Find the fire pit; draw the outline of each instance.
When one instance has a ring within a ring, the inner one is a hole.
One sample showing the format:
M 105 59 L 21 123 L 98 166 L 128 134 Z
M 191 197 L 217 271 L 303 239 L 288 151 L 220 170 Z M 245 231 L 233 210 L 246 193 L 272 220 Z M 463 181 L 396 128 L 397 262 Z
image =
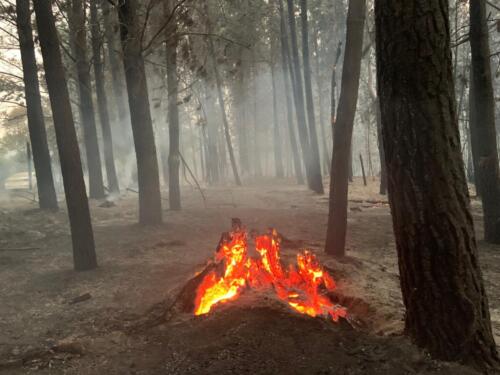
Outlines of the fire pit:
M 274 291 L 274 295 L 296 312 L 314 317 L 320 316 L 330 318 L 335 321 L 342 317 L 346 317 L 347 313 L 345 308 L 333 302 L 327 295 L 336 288 L 335 280 L 322 266 L 314 254 L 306 249 L 297 254 L 296 264 L 284 267 L 280 258 L 280 249 L 281 237 L 276 230 L 271 229 L 264 235 L 249 235 L 239 219 L 232 219 L 232 231 L 223 234 L 218 246 L 213 260 L 188 284 L 195 293 L 192 312 L 196 315 L 203 315 L 211 312 L 218 306 L 238 299 L 246 290 L 251 289 L 257 291 Z M 249 241 L 254 239 L 256 256 L 251 256 L 249 249 Z

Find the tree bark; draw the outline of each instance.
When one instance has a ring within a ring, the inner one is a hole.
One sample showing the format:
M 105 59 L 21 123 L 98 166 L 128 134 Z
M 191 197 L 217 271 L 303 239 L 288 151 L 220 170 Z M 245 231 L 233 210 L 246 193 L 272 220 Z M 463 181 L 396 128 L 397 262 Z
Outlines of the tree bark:
M 139 223 L 147 225 L 153 225 L 162 223 L 162 210 L 157 156 L 149 103 L 149 99 L 140 37 L 140 22 L 137 12 L 138 5 L 137 0 L 120 0 L 118 8 L 122 46 L 124 53 L 124 63 L 132 127 L 137 163 L 139 194 Z
M 290 139 L 290 146 L 292 154 L 295 176 L 299 185 L 304 184 L 304 179 L 297 141 L 296 139 L 295 128 L 293 118 L 293 104 L 290 95 L 292 92 L 292 84 L 290 81 L 290 77 L 292 76 L 291 69 L 287 55 L 289 55 L 288 50 L 288 40 L 283 5 L 283 1 L 279 0 L 280 22 L 280 28 L 281 56 L 283 68 L 283 79 L 284 83 L 287 115 L 288 131 Z
M 307 9 L 307 0 L 300 0 L 301 10 L 302 32 L 302 52 L 303 62 L 304 84 L 309 131 L 309 143 L 311 155 L 311 176 L 313 185 L 313 189 L 316 193 L 323 194 L 324 190 L 321 172 L 321 166 L 318 141 L 314 108 L 314 104 L 311 77 L 311 69 L 309 51 L 309 31 Z
M 65 75 L 60 53 L 59 42 L 50 0 L 36 0 L 34 4 L 38 33 L 43 59 L 46 80 L 51 104 L 62 175 L 63 179 L 72 238 L 74 266 L 75 270 L 88 270 L 96 268 L 97 264 L 91 220 L 76 133 Z
M 167 84 L 168 106 L 169 144 L 168 168 L 169 178 L 169 199 L 170 209 L 175 210 L 181 210 L 181 205 L 180 176 L 179 172 L 180 162 L 180 134 L 178 105 L 177 107 L 178 97 L 177 56 L 178 39 L 177 32 L 177 20 L 171 17 L 171 21 L 165 30 L 166 46 L 166 56 Z M 165 16 L 167 20 L 174 10 L 172 0 L 165 0 Z
M 30 5 L 29 0 L 16 0 L 16 7 L 17 17 L 16 19 L 23 70 L 23 78 L 28 121 L 28 126 L 36 177 L 40 209 L 57 210 L 58 206 L 52 171 L 50 154 L 49 150 L 39 88 L 38 71 L 35 54 L 31 21 Z
M 352 160 L 351 146 L 354 121 L 358 97 L 359 82 L 361 65 L 366 4 L 366 0 L 350 0 L 347 18 L 346 45 L 344 59 L 340 94 L 336 120 L 334 129 L 330 192 L 329 213 L 325 251 L 337 257 L 343 257 L 345 253 L 346 231 L 347 225 L 348 192 L 349 172 Z
M 119 185 L 115 165 L 112 134 L 109 117 L 107 99 L 104 85 L 105 79 L 101 53 L 101 34 L 98 16 L 97 0 L 91 0 L 90 9 L 91 35 L 96 92 L 101 128 L 102 128 L 105 164 L 108 186 L 110 193 L 119 193 Z
M 413 1 L 393 0 L 375 0 L 378 85 L 382 123 L 382 131 L 388 171 L 388 189 L 399 261 L 400 278 L 403 298 L 406 307 L 405 322 L 406 332 L 422 347 L 438 358 L 449 360 L 459 360 L 483 369 L 497 367 L 499 363 L 491 328 L 488 304 L 480 268 L 462 156 L 456 111 L 448 19 L 448 2 L 444 0 Z
M 490 62 L 490 53 L 486 15 L 486 2 L 478 0 L 470 1 L 470 36 L 472 72 L 471 87 L 471 120 L 470 124 L 472 143 L 472 153 L 474 160 L 476 181 L 478 181 L 478 190 L 482 199 L 485 241 L 492 243 L 500 244 L 500 189 L 499 162 L 497 146 L 497 136 L 495 126 L 495 105 Z
M 73 40 L 77 70 L 79 94 L 79 102 L 81 123 L 83 130 L 86 153 L 87 165 L 89 176 L 89 194 L 90 198 L 100 199 L 105 197 L 105 194 L 97 133 L 92 96 L 92 91 L 90 71 L 90 67 L 87 56 L 87 40 L 85 8 L 82 0 L 72 0 L 72 13 L 70 18 L 76 33 L 72 36 Z

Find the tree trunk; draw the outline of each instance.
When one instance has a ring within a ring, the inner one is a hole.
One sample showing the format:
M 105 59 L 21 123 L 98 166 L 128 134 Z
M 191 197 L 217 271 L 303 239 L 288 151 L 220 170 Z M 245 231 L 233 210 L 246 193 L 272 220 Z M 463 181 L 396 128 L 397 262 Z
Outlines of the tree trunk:
M 371 67 L 369 64 L 368 88 L 372 102 L 372 105 L 374 109 L 376 119 L 377 133 L 377 137 L 379 153 L 380 163 L 380 182 L 379 193 L 382 195 L 386 195 L 387 191 L 387 171 L 385 163 L 385 155 L 381 130 L 381 121 L 380 106 L 376 88 L 376 86 L 373 82 Z
M 221 112 L 222 118 L 227 149 L 229 156 L 233 174 L 235 181 L 236 185 L 241 186 L 241 181 L 239 176 L 230 133 L 229 128 L 229 124 L 226 111 L 224 97 L 222 90 L 222 80 L 218 68 L 213 41 L 209 36 L 208 43 L 208 47 L 212 62 L 216 83 L 217 92 L 219 104 Z M 205 13 L 207 17 L 207 31 L 210 36 L 211 30 L 210 20 L 208 19 L 209 13 L 208 4 L 206 0 L 204 3 L 205 9 Z
M 206 160 L 208 176 L 208 183 L 213 184 L 220 182 L 219 163 L 219 153 L 217 145 L 218 133 L 218 127 L 215 118 L 215 102 L 210 89 L 206 83 L 204 83 L 206 110 L 205 118 L 206 128 L 206 141 L 207 147 Z
M 90 66 L 87 57 L 87 40 L 85 8 L 82 0 L 72 0 L 72 13 L 70 18 L 75 32 L 73 36 L 78 79 L 79 97 L 80 117 L 83 130 L 89 178 L 89 194 L 90 198 L 100 199 L 105 197 L 105 194 L 97 134 L 92 97 L 92 91 L 90 71 Z
M 178 36 L 177 35 L 177 20 L 173 20 L 166 29 L 165 33 L 166 43 L 166 52 L 167 56 L 166 60 L 167 80 L 168 108 L 169 142 L 168 170 L 169 176 L 169 199 L 170 209 L 175 210 L 181 210 L 180 176 L 179 172 L 180 162 L 180 144 L 179 114 L 177 105 L 178 97 L 177 57 Z M 165 15 L 166 19 L 170 18 L 173 11 L 173 7 L 172 0 L 165 0 Z
M 278 109 L 276 88 L 276 84 L 275 69 L 273 64 L 271 67 L 272 88 L 273 106 L 273 134 L 274 148 L 275 169 L 276 177 L 280 178 L 284 178 L 284 171 L 282 149 L 282 138 L 280 135 L 279 123 L 278 118 Z
M 324 171 L 324 175 L 329 175 L 329 171 L 331 163 L 329 151 L 327 145 L 327 138 L 324 124 L 326 123 L 325 118 L 325 104 L 324 106 L 325 92 L 324 83 L 322 79 L 321 74 L 320 50 L 318 46 L 317 39 L 317 31 L 314 36 L 315 59 L 316 73 L 316 81 L 319 98 L 319 126 L 321 134 L 322 152 L 323 157 L 322 164 Z
M 359 154 L 360 164 L 362 173 L 363 181 L 364 186 L 367 186 L 367 182 L 365 170 L 364 164 L 362 156 L 362 154 Z
M 91 35 L 96 92 L 99 115 L 102 131 L 106 173 L 109 190 L 112 193 L 119 193 L 119 185 L 115 166 L 113 146 L 113 140 L 109 117 L 107 99 L 104 85 L 105 79 L 101 55 L 101 34 L 98 15 L 97 0 L 91 0 L 90 9 Z
M 288 45 L 286 50 L 289 63 L 292 83 L 299 136 L 304 164 L 309 188 L 314 191 L 322 194 L 322 183 L 321 179 L 314 179 L 313 164 L 309 136 L 305 114 L 304 97 L 299 57 L 294 7 L 293 0 L 287 0 L 288 16 L 288 22 L 290 30 L 291 42 L 291 54 L 288 50 Z
M 311 155 L 311 176 L 313 185 L 313 189 L 316 193 L 323 194 L 324 192 L 321 170 L 320 158 L 315 116 L 313 95 L 311 79 L 311 71 L 309 51 L 309 37 L 307 9 L 307 0 L 300 0 L 301 10 L 302 32 L 302 47 L 304 79 L 304 84 L 309 130 L 309 143 Z
M 43 59 L 46 81 L 50 99 L 59 154 L 60 165 L 63 179 L 72 238 L 74 266 L 75 270 L 89 270 L 97 267 L 94 239 L 80 156 L 67 85 L 60 53 L 59 42 L 50 0 L 36 0 L 34 4 L 38 33 Z
M 35 54 L 32 31 L 30 5 L 29 0 L 17 0 L 16 5 L 17 19 L 16 17 L 17 26 L 23 70 L 23 74 L 25 97 L 27 109 L 28 125 L 37 182 L 39 200 L 40 209 L 57 210 L 58 206 L 52 171 L 50 154 L 48 145 L 40 94 L 38 76 L 38 71 Z
M 111 80 L 113 96 L 113 100 L 116 111 L 116 118 L 119 122 L 118 129 L 123 129 L 123 134 L 115 140 L 117 145 L 117 152 L 122 156 L 127 156 L 132 148 L 133 142 L 131 135 L 131 128 L 130 113 L 127 102 L 125 82 L 124 81 L 124 71 L 122 55 L 122 50 L 119 38 L 114 30 L 119 28 L 115 7 L 111 8 L 108 1 L 102 1 L 101 3 L 104 20 L 104 35 L 108 45 L 107 52 L 112 80 Z
M 366 0 L 350 0 L 347 18 L 346 45 L 344 59 L 340 94 L 336 120 L 334 129 L 330 192 L 329 213 L 325 251 L 337 257 L 345 256 L 345 249 L 347 222 L 348 191 L 349 171 L 352 164 L 351 148 L 353 128 L 358 96 L 359 83 L 361 64 L 366 4 Z
M 490 62 L 490 54 L 486 16 L 486 5 L 484 1 L 475 0 L 470 2 L 470 36 L 472 72 L 471 87 L 471 120 L 470 124 L 472 141 L 472 153 L 474 160 L 476 178 L 483 205 L 484 229 L 485 240 L 491 243 L 500 244 L 500 189 L 499 162 L 497 146 L 497 138 L 495 126 L 495 105 Z
M 139 194 L 139 223 L 147 225 L 153 225 L 162 223 L 162 214 L 158 164 L 154 135 L 150 111 L 148 92 L 140 38 L 140 22 L 137 12 L 137 0 L 120 0 L 118 8 L 122 46 L 124 53 L 124 63 L 132 127 L 137 163 Z
M 288 131 L 290 139 L 290 146 L 292 154 L 294 170 L 298 185 L 304 184 L 304 178 L 302 170 L 302 166 L 295 132 L 295 128 L 293 118 L 293 106 L 292 99 L 290 96 L 292 89 L 290 79 L 292 75 L 288 57 L 288 40 L 282 0 L 279 0 L 280 22 L 280 28 L 281 54 L 283 69 L 283 79 L 284 83 L 287 115 Z
M 427 349 L 436 357 L 447 360 L 458 360 L 485 369 L 499 364 L 491 328 L 488 303 L 484 288 L 479 262 L 462 156 L 456 112 L 448 20 L 448 4 L 446 0 L 411 1 L 395 0 L 375 0 L 378 83 L 382 123 L 382 131 L 388 171 L 388 189 L 399 260 L 400 278 L 403 298 L 406 308 L 405 321 L 406 331 L 418 345 Z

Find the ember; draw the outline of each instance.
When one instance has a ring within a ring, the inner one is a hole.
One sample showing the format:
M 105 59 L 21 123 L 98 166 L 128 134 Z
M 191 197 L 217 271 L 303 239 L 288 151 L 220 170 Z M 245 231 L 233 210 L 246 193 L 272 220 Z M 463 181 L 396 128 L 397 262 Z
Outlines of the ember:
M 280 237 L 275 230 L 270 230 L 268 234 L 255 237 L 255 247 L 259 257 L 255 259 L 249 256 L 247 242 L 248 235 L 238 219 L 233 219 L 233 230 L 223 235 L 215 255 L 214 263 L 222 265 L 222 271 L 212 270 L 203 278 L 196 291 L 194 315 L 208 314 L 215 305 L 232 301 L 237 299 L 245 289 L 250 288 L 257 290 L 273 289 L 277 297 L 287 303 L 291 308 L 300 313 L 314 317 L 319 316 L 330 316 L 333 321 L 337 321 L 341 317 L 347 317 L 345 308 L 332 302 L 324 293 L 334 291 L 336 286 L 334 280 L 322 267 L 313 253 L 305 250 L 297 255 L 297 264 L 284 269 L 280 259 Z

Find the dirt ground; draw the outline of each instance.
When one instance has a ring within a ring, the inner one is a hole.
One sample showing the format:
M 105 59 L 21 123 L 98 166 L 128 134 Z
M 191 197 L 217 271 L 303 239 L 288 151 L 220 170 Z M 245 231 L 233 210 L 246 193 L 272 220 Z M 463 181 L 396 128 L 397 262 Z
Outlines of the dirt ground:
M 348 240 L 349 260 L 340 264 L 322 253 L 327 217 L 328 197 L 316 195 L 290 181 L 264 180 L 241 188 L 221 187 L 205 189 L 206 207 L 197 190 L 187 187 L 183 191 L 183 210 L 179 212 L 164 210 L 165 225 L 154 228 L 137 226 L 137 196 L 130 192 L 119 198 L 114 207 L 99 207 L 103 202 L 91 202 L 99 265 L 96 271 L 79 273 L 72 270 L 71 245 L 65 209 L 57 213 L 40 213 L 34 204 L 22 199 L 0 200 L 0 373 L 11 374 L 396 374 L 474 374 L 472 370 L 457 365 L 432 360 L 401 335 L 404 311 L 400 294 L 396 254 L 387 199 L 377 194 L 378 183 L 371 180 L 367 188 L 358 179 L 351 185 Z M 228 230 L 231 217 L 240 217 L 250 230 L 274 227 L 296 245 L 283 249 L 284 261 L 291 260 L 299 248 L 306 247 L 316 252 L 338 282 L 338 296 L 357 320 L 355 327 L 345 322 L 334 323 L 297 314 L 268 296 L 245 295 L 237 301 L 223 306 L 207 316 L 195 317 L 189 314 L 171 314 L 167 323 L 148 328 L 140 325 L 169 305 L 179 288 L 200 269 L 211 256 L 222 232 Z M 479 241 L 482 265 L 486 282 L 496 340 L 500 344 L 500 248 Z M 479 238 L 483 238 L 479 204 L 475 199 L 472 203 Z

